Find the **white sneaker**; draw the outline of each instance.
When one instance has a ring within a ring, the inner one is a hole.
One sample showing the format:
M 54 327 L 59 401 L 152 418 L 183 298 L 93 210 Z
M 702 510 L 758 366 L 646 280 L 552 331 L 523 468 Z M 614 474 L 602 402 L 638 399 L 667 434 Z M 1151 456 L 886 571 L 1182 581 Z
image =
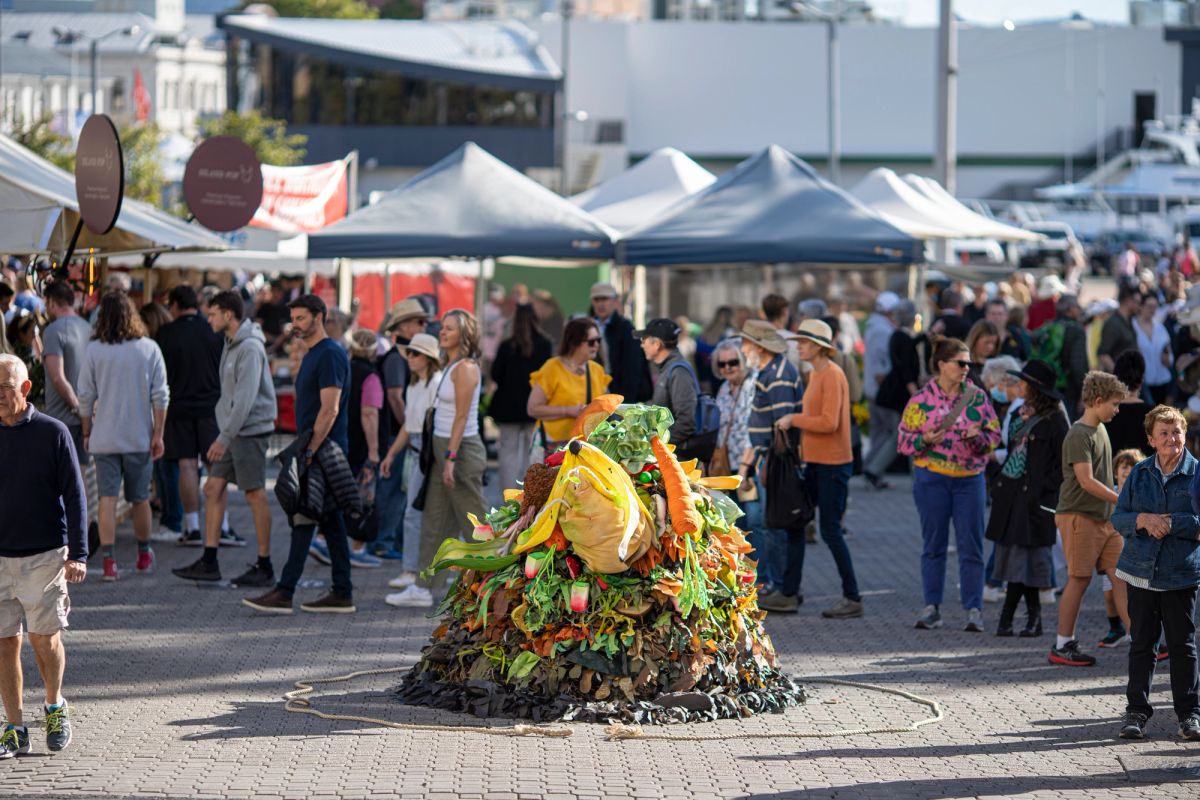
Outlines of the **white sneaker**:
M 176 531 L 162 525 L 157 531 L 151 534 L 150 541 L 161 543 L 165 542 L 174 543 L 178 543 L 182 535 L 180 531 Z
M 404 572 L 387 582 L 390 588 L 401 589 L 405 589 L 414 584 L 416 580 L 416 573 L 408 572 Z
M 984 603 L 997 603 L 1004 600 L 1006 593 L 1004 589 L 1000 587 L 985 586 L 982 598 Z
M 1039 597 L 1040 601 L 1043 606 L 1054 605 L 1057 599 L 1054 589 L 1043 589 L 1039 591 Z
M 391 606 L 400 607 L 416 607 L 427 608 L 433 606 L 433 596 L 429 590 L 412 584 L 402 592 L 390 594 L 385 597 L 385 602 Z

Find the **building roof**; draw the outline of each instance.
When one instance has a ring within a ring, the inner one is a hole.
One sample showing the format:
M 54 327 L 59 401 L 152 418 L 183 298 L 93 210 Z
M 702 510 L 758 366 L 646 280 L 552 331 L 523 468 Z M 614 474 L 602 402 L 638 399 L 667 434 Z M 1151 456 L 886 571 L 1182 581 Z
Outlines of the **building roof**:
M 70 59 L 53 51 L 34 47 L 19 41 L 5 41 L 0 44 L 0 75 L 69 76 L 71 72 Z
M 515 21 L 434 22 L 419 20 L 345 20 L 298 18 L 274 18 L 263 15 L 234 15 L 221 18 L 217 25 L 233 35 L 288 51 L 319 56 L 344 65 L 401 73 L 413 77 L 494 86 L 502 88 L 550 91 L 557 87 L 563 74 L 531 29 Z
M 133 36 L 113 35 L 101 41 L 97 49 L 102 53 L 120 53 L 145 52 L 164 36 L 175 39 L 177 33 L 157 30 L 155 18 L 141 13 L 91 13 L 31 12 L 13 11 L 0 15 L 0 50 L 17 43 L 28 45 L 33 50 L 69 54 L 72 44 L 62 43 L 55 29 L 82 34 L 73 45 L 77 52 L 86 51 L 89 45 L 89 37 L 102 36 L 112 31 L 126 29 L 136 25 L 139 32 Z M 200 39 L 206 46 L 223 48 L 221 37 L 216 35 L 213 17 L 200 15 L 187 15 L 180 44 L 184 38 Z

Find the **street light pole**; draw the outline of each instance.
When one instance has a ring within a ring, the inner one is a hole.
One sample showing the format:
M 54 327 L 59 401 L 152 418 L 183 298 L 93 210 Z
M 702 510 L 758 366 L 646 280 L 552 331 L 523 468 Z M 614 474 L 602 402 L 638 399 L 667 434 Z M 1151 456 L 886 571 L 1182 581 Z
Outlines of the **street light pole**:
M 841 13 L 841 0 L 838 0 L 834 13 L 827 17 L 828 35 L 827 49 L 828 61 L 828 85 L 827 89 L 828 117 L 828 144 L 829 176 L 832 183 L 836 185 L 840 184 L 840 130 L 841 126 L 840 111 L 840 47 L 838 26 Z
M 953 14 L 953 0 L 940 0 L 940 21 L 937 56 L 937 111 L 935 164 L 938 179 L 950 194 L 956 194 L 956 125 L 957 55 L 956 24 Z
M 98 39 L 92 38 L 89 45 L 90 55 L 91 89 L 91 95 L 92 101 L 91 114 L 98 114 Z
M 560 145 L 560 194 L 565 197 L 569 195 L 568 137 L 570 132 L 569 115 L 568 81 L 570 73 L 569 59 L 570 47 L 570 21 L 572 13 L 572 0 L 560 0 L 562 60 L 561 68 L 562 74 L 562 89 L 560 95 L 562 99 L 562 107 L 558 111 L 561 138 Z

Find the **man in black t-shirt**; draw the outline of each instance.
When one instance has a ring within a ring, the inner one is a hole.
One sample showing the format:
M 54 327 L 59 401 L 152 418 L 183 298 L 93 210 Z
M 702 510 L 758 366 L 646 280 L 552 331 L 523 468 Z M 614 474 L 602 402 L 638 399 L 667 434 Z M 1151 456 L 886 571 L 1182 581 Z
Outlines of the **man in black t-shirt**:
M 220 395 L 219 367 L 223 341 L 199 312 L 199 298 L 192 286 L 181 284 L 170 290 L 168 301 L 174 320 L 161 328 L 155 338 L 162 352 L 166 368 L 168 387 L 176 399 L 168 410 L 164 432 L 165 460 L 179 462 L 179 490 L 184 512 L 183 529 L 180 545 L 202 547 L 203 539 L 199 519 L 199 459 L 205 456 L 219 432 L 215 416 L 215 408 Z M 244 545 L 244 541 L 230 531 L 222 534 L 222 545 Z
M 406 358 L 395 347 L 408 345 L 413 336 L 426 330 L 429 318 L 426 309 L 414 296 L 396 304 L 390 311 L 387 326 L 387 334 L 394 344 L 379 360 L 378 364 L 385 390 L 385 408 L 381 416 L 381 427 L 385 429 L 386 449 L 390 447 L 401 430 L 405 417 L 404 394 L 409 380 L 409 371 Z M 381 558 L 395 560 L 402 558 L 403 524 L 406 501 L 402 478 L 404 472 L 401 453 L 391 471 L 391 477 L 380 476 L 376 489 L 376 501 L 379 512 L 379 531 L 373 547 L 373 554 Z

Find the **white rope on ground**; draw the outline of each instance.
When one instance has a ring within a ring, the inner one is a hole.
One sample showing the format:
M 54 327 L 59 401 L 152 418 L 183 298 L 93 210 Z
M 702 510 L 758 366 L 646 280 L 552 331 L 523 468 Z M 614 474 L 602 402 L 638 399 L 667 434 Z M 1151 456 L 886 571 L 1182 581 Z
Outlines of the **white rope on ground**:
M 410 667 L 397 667 L 357 671 L 346 675 L 329 678 L 309 679 L 295 682 L 296 689 L 284 694 L 285 711 L 311 715 L 327 720 L 352 721 L 405 730 L 452 732 L 465 732 L 505 736 L 527 736 L 570 737 L 573 732 L 570 728 L 519 724 L 511 726 L 462 726 L 416 723 L 402 723 L 356 715 L 329 714 L 312 708 L 310 701 L 303 696 L 314 692 L 314 684 L 332 683 L 349 681 L 362 676 L 389 674 L 409 671 Z
M 792 738 L 820 739 L 859 735 L 879 735 L 917 732 L 920 727 L 938 722 L 945 718 L 939 702 L 901 689 L 838 679 L 804 679 L 796 681 L 801 684 L 820 684 L 849 687 L 898 696 L 931 710 L 933 715 L 905 726 L 865 728 L 836 731 L 824 731 L 682 735 L 646 732 L 641 725 L 610 724 L 604 731 L 611 741 L 628 739 L 695 742 L 740 739 L 769 739 Z M 571 728 L 525 724 L 509 726 L 464 726 L 398 722 L 357 715 L 331 714 L 315 710 L 305 696 L 315 692 L 314 684 L 346 682 L 362 676 L 392 674 L 409 671 L 410 666 L 357 671 L 341 676 L 296 681 L 294 690 L 284 694 L 285 711 L 310 715 L 327 720 L 360 722 L 400 730 L 479 733 L 487 735 L 514 736 L 541 736 L 563 738 L 573 736 Z

